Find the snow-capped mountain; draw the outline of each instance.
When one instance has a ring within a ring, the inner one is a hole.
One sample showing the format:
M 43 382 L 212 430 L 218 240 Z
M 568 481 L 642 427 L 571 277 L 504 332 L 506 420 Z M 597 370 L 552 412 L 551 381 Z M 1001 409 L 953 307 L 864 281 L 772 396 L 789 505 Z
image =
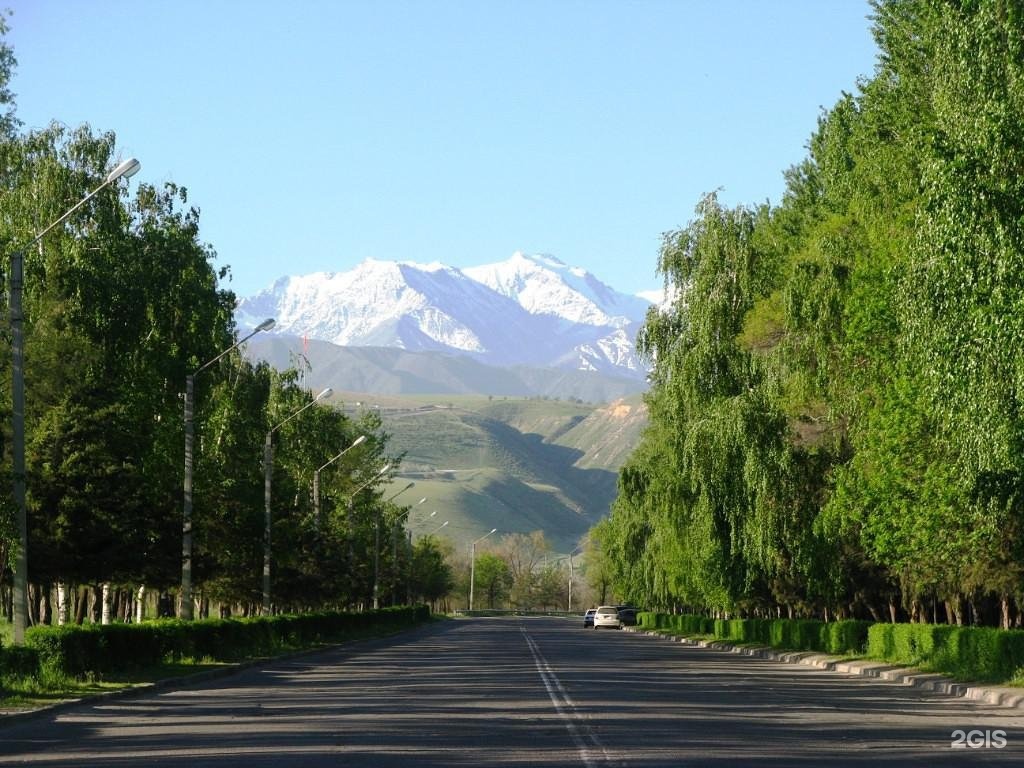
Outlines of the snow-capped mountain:
M 240 328 L 252 327 L 268 316 L 276 319 L 274 333 L 327 341 L 342 346 L 398 347 L 410 351 L 438 351 L 467 355 L 491 365 L 525 365 L 580 369 L 642 379 L 646 370 L 633 351 L 633 341 L 650 303 L 641 298 L 619 293 L 584 270 L 570 267 L 550 256 L 528 256 L 517 252 L 508 261 L 460 270 L 440 264 L 367 260 L 348 272 L 313 274 L 280 278 L 267 290 L 239 302 L 235 315 Z
M 568 266 L 556 258 L 545 255 L 527 255 L 517 251 L 508 261 L 463 269 L 465 274 L 515 301 L 532 314 L 557 316 L 572 323 L 621 328 L 643 320 L 650 302 L 642 298 L 618 293 L 585 270 Z

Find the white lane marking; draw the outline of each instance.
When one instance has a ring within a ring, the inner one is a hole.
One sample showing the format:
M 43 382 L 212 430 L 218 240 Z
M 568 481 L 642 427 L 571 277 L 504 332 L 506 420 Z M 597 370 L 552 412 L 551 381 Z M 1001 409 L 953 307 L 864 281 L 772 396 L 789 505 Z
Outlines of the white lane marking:
M 544 657 L 536 643 L 526 631 L 525 627 L 521 626 L 521 631 L 534 659 L 536 667 L 556 711 L 562 719 L 578 750 L 582 763 L 589 768 L 597 766 L 599 762 L 608 765 L 620 765 L 603 745 L 580 713 Z

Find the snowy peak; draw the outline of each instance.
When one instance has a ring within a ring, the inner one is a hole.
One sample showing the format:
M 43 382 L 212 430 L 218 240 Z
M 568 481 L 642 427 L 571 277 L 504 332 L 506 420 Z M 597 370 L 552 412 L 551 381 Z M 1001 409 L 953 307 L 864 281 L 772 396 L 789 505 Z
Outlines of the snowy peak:
M 463 269 L 465 274 L 515 301 L 531 314 L 551 315 L 573 323 L 581 324 L 620 327 L 643 320 L 648 304 L 641 298 L 620 293 L 611 288 L 584 269 L 569 266 L 550 255 L 527 255 L 517 252 L 507 261 Z
M 642 379 L 646 372 L 633 351 L 635 335 L 649 305 L 645 300 L 614 291 L 584 269 L 572 268 L 552 256 L 515 254 L 507 261 L 462 270 L 439 264 L 367 259 L 348 272 L 325 272 L 281 278 L 265 291 L 239 302 L 235 320 L 241 328 L 251 328 L 268 316 L 277 319 L 274 333 L 330 342 L 337 345 L 395 347 L 411 351 L 437 351 L 470 356 L 492 365 L 534 365 L 597 371 Z

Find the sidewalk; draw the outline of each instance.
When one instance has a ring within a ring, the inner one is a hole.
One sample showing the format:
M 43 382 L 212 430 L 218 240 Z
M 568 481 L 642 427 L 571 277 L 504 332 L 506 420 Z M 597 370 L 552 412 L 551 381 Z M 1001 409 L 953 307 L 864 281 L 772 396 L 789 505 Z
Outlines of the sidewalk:
M 1024 688 L 1002 687 L 959 682 L 937 673 L 930 673 L 873 660 L 849 660 L 812 651 L 789 651 L 760 646 L 738 646 L 722 641 L 694 640 L 686 637 L 645 630 L 635 627 L 624 627 L 626 631 L 657 637 L 673 642 L 770 660 L 801 664 L 827 670 L 886 680 L 922 690 L 926 690 L 1000 706 L 1024 710 Z

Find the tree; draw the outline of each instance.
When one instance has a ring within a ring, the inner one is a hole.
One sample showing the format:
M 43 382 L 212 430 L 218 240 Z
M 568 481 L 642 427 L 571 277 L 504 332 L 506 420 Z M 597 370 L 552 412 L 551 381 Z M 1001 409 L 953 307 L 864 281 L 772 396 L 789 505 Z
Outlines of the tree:
M 509 596 L 514 606 L 530 609 L 534 605 L 536 580 L 541 564 L 550 553 L 550 547 L 542 531 L 537 530 L 529 534 L 509 534 L 502 537 L 496 549 L 506 561 L 511 579 L 511 591 Z
M 476 556 L 475 566 L 473 576 L 474 598 L 478 595 L 484 595 L 488 609 L 493 609 L 503 603 L 508 597 L 513 582 L 508 563 L 501 557 L 488 551 Z
M 430 604 L 433 610 L 439 600 L 448 594 L 454 585 L 452 569 L 441 543 L 434 536 L 425 536 L 414 543 L 413 551 L 411 585 L 413 601 L 423 600 Z

